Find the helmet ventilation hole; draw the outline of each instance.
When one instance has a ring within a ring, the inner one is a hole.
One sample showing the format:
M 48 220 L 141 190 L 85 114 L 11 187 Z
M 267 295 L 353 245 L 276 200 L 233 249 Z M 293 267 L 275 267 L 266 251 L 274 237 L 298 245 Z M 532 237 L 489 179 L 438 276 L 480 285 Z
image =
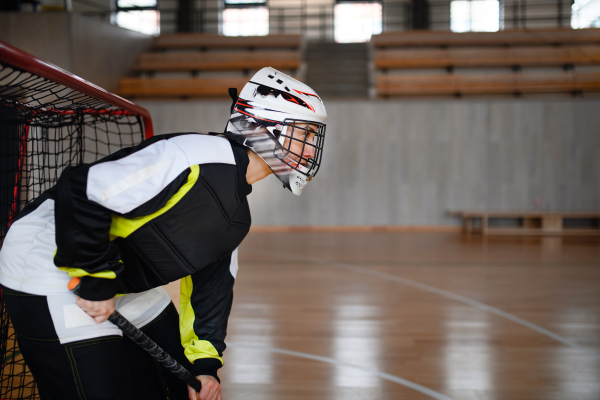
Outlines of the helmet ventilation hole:
M 259 86 L 257 90 L 263 97 L 267 95 L 271 92 L 271 89 L 269 87 L 261 85 L 262 86 Z

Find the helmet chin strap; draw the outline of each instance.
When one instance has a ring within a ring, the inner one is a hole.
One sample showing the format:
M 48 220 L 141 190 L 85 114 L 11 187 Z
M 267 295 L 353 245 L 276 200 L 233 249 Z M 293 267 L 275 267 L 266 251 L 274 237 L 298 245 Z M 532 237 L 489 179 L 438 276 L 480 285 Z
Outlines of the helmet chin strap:
M 229 87 L 228 92 L 232 100 L 232 103 L 230 109 L 230 114 L 233 113 L 233 110 L 237 102 L 238 98 L 238 92 L 237 88 L 230 88 Z
M 301 164 L 296 167 L 301 171 L 297 171 L 292 169 L 289 175 L 289 185 L 291 190 L 294 195 L 300 196 L 304 187 L 312 179 L 307 175 L 309 170 L 309 169 Z

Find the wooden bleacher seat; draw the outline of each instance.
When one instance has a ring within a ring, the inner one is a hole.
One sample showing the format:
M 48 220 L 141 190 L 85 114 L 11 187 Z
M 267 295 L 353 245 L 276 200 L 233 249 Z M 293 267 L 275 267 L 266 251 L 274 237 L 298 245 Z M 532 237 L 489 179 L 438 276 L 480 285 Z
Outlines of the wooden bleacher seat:
M 148 98 L 195 98 L 228 97 L 228 88 L 233 87 L 240 89 L 248 82 L 250 72 L 269 66 L 296 75 L 301 68 L 301 48 L 302 40 L 300 35 L 274 35 L 255 37 L 231 37 L 208 34 L 192 34 L 181 34 L 162 35 L 156 38 L 153 45 L 153 51 L 142 54 L 132 70 L 139 75 L 148 75 L 144 78 L 136 77 L 128 77 L 121 80 L 119 93 L 125 97 Z M 164 73 L 185 73 L 181 78 L 168 78 Z M 205 72 L 211 72 L 210 77 L 201 75 Z M 228 72 L 221 76 L 217 72 Z M 232 73 L 238 71 L 238 76 Z
M 301 43 L 301 35 L 274 35 L 251 37 L 233 37 L 209 34 L 187 33 L 183 34 L 174 34 L 162 35 L 156 38 L 153 44 L 154 49 L 171 49 L 194 48 L 200 49 L 217 48 L 283 48 L 296 49 L 300 47 Z
M 585 74 L 527 74 L 475 75 L 381 75 L 377 77 L 377 90 L 379 95 L 386 96 L 444 95 L 518 94 L 533 93 L 567 93 L 600 92 L 600 73 L 593 73 Z
M 297 70 L 300 65 L 300 55 L 298 51 L 287 51 L 235 52 L 185 52 L 143 53 L 134 67 L 134 71 L 144 72 L 208 71 L 257 70 L 267 66 L 282 70 Z
M 235 87 L 240 89 L 247 83 L 248 79 L 243 77 L 235 77 L 231 78 L 201 78 L 173 79 L 123 78 L 120 83 L 120 95 L 131 98 L 151 97 L 154 98 L 190 98 L 219 97 L 228 98 L 228 88 Z
M 406 49 L 378 49 L 375 54 L 375 67 L 379 69 L 437 68 L 462 67 L 475 68 L 495 67 L 534 66 L 538 67 L 549 66 L 582 65 L 600 65 L 600 45 L 554 46 L 484 47 L 469 47 Z
M 484 235 L 492 234 L 513 235 L 600 235 L 600 212 L 553 212 L 519 211 L 452 211 L 448 214 L 460 216 L 463 220 L 463 225 L 465 233 L 480 233 Z M 515 219 L 520 222 L 518 226 L 512 227 L 508 227 L 500 225 L 490 226 L 490 220 Z M 565 220 L 589 220 L 596 223 L 586 227 L 566 227 Z M 478 227 L 473 226 L 474 220 L 481 220 Z
M 536 45 L 595 44 L 600 44 L 600 29 L 539 29 L 534 30 L 511 30 L 496 32 L 472 32 L 458 33 L 439 31 L 386 32 L 372 37 L 372 42 L 376 48 L 391 47 L 439 47 L 462 46 L 513 46 Z

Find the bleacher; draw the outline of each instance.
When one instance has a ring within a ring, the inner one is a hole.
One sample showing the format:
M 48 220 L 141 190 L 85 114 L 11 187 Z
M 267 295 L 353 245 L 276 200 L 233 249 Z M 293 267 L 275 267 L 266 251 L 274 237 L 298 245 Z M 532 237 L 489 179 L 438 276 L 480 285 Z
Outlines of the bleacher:
M 224 97 L 228 96 L 228 88 L 233 87 L 241 88 L 254 72 L 266 66 L 275 68 L 298 78 L 302 73 L 302 41 L 300 35 L 273 35 L 261 37 L 232 37 L 204 34 L 171 34 L 157 37 L 154 42 L 150 51 L 142 54 L 133 69 L 134 76 L 120 79 L 120 95 L 131 98 L 183 98 Z
M 453 95 L 458 96 L 475 94 L 480 95 L 542 93 L 567 93 L 577 95 L 592 92 L 600 92 L 600 70 L 593 67 L 600 65 L 600 29 L 573 30 L 569 29 L 550 30 L 452 33 L 446 32 L 400 32 L 384 33 L 373 38 L 376 91 L 379 96 Z
M 600 29 L 547 29 L 492 32 L 476 32 L 458 33 L 430 31 L 388 32 L 373 37 L 371 55 L 374 67 L 370 74 L 366 68 L 364 80 L 373 82 L 378 97 L 492 95 L 557 94 L 581 95 L 600 92 Z M 228 87 L 242 87 L 251 75 L 262 67 L 271 66 L 302 80 L 315 71 L 306 71 L 307 61 L 317 54 L 307 54 L 301 35 L 273 35 L 258 37 L 232 37 L 208 34 L 186 34 L 162 35 L 156 38 L 151 49 L 140 56 L 132 71 L 132 76 L 120 80 L 120 95 L 131 98 L 199 98 L 226 97 Z M 328 65 L 325 61 L 332 61 L 328 55 L 319 55 L 323 62 L 313 60 L 312 66 Z M 321 84 L 314 78 L 315 89 L 328 93 L 325 83 Z

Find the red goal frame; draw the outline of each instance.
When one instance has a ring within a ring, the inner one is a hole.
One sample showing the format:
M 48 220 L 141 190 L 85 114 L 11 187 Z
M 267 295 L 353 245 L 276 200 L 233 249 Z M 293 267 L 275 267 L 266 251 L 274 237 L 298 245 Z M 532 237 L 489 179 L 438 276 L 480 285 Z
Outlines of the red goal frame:
M 49 115 L 56 117 L 82 115 L 97 116 L 93 118 L 130 118 L 136 121 L 138 140 L 148 139 L 154 135 L 153 123 L 148 110 L 108 91 L 69 72 L 4 42 L 0 41 L 0 62 L 15 70 L 27 73 L 63 87 L 98 101 L 98 108 L 81 107 L 72 109 L 56 108 L 37 102 L 33 96 L 22 102 L 20 97 L 11 95 L 11 81 L 0 87 L 0 105 L 6 106 L 17 111 L 27 111 L 28 116 L 16 125 L 23 129 L 16 147 L 7 147 L 6 154 L 13 154 L 17 169 L 15 176 L 10 178 L 11 183 L 6 187 L 16 200 L 10 204 L 10 209 L 5 220 L 7 230 L 20 210 L 18 194 L 22 177 L 22 168 L 26 168 L 27 150 L 27 140 L 33 140 L 29 123 L 43 115 Z M 19 352 L 14 340 L 14 334 L 10 334 L 10 340 L 4 335 L 12 329 L 2 302 L 2 295 L 0 290 L 0 315 L 2 331 L 0 335 L 3 363 L 0 376 L 4 379 L 0 382 L 0 388 L 18 388 L 18 390 L 9 389 L 5 396 L 4 389 L 0 395 L 3 400 L 5 397 L 34 399 L 39 398 L 32 378 L 24 365 L 23 373 L 8 372 L 5 376 L 4 368 L 11 363 Z M 22 387 L 11 378 L 25 375 L 29 394 L 23 394 Z M 5 232 L 2 227 L 0 231 L 0 247 Z M 2 94 L 2 88 L 9 89 Z M 12 187 L 14 182 L 14 194 Z M 95 105 L 91 102 L 90 107 Z

